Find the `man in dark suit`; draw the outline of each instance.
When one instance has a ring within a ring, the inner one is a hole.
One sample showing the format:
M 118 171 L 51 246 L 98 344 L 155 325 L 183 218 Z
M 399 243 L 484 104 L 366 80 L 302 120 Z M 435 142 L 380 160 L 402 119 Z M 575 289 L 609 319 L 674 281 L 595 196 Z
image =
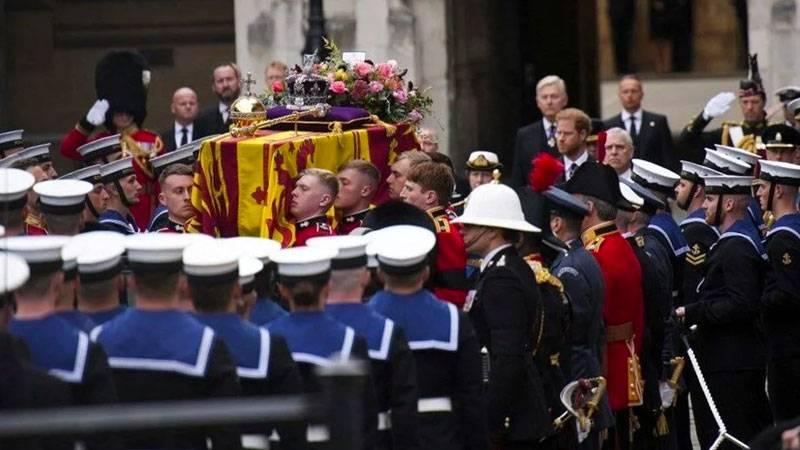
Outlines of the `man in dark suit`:
M 230 121 L 229 109 L 234 100 L 239 97 L 241 90 L 241 73 L 237 65 L 233 63 L 226 63 L 215 68 L 212 77 L 212 90 L 218 98 L 218 103 L 201 111 L 195 121 L 197 127 L 195 139 L 214 134 L 224 133 L 228 132 Z
M 164 152 L 170 152 L 179 147 L 193 141 L 197 135 L 197 131 L 194 122 L 198 115 L 198 103 L 196 91 L 188 87 L 181 87 L 174 92 L 171 105 L 171 112 L 175 120 L 173 126 L 159 134 L 163 137 L 164 147 Z
M 543 78 L 537 83 L 536 92 L 536 103 L 542 114 L 542 119 L 519 129 L 517 133 L 514 149 L 514 159 L 510 185 L 515 188 L 525 186 L 533 158 L 543 150 L 555 156 L 559 156 L 556 147 L 556 128 L 555 117 L 566 105 L 568 100 L 565 83 L 561 78 L 555 75 L 550 75 Z
M 672 136 L 666 116 L 648 111 L 642 109 L 643 89 L 640 79 L 635 75 L 624 75 L 620 81 L 618 95 L 623 109 L 621 113 L 605 120 L 606 129 L 617 127 L 624 129 L 630 134 L 634 145 L 634 158 L 644 159 L 672 170 L 678 170 L 678 163 L 674 153 L 674 148 Z

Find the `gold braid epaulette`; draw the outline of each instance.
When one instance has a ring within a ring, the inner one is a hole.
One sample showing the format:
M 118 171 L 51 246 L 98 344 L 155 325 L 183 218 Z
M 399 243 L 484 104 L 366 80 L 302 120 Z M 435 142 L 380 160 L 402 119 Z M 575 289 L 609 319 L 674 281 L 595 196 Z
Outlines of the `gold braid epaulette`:
M 564 288 L 562 282 L 547 269 L 538 261 L 526 257 L 525 260 L 534 272 L 537 284 L 548 284 L 556 288 L 559 293 L 564 293 Z

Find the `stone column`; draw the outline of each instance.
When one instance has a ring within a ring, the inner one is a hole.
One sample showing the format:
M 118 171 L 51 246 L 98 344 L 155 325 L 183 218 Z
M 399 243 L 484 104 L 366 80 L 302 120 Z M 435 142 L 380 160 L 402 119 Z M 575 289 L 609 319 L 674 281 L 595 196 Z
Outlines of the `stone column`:
M 765 0 L 748 2 L 748 13 L 749 47 L 750 53 L 758 53 L 759 67 L 767 94 L 768 103 L 775 102 L 773 92 L 782 86 L 800 84 L 798 77 L 800 70 L 800 47 L 794 44 L 800 41 L 800 21 L 798 15 L 796 0 Z

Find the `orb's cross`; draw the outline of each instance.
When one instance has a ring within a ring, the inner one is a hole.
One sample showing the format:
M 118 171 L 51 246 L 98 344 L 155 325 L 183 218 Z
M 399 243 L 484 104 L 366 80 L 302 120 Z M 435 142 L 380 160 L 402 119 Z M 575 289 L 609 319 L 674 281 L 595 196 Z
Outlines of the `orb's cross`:
M 247 94 L 249 97 L 251 94 L 251 85 L 255 84 L 256 82 L 252 77 L 252 76 L 251 72 L 247 72 L 247 74 L 246 79 L 242 82 L 245 86 Z

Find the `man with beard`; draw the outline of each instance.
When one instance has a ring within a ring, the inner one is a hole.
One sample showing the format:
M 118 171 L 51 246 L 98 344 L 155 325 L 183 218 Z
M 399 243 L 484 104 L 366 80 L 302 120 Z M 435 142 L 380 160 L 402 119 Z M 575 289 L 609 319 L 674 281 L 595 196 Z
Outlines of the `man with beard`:
M 464 308 L 468 313 L 477 333 L 480 346 L 487 349 L 490 369 L 487 391 L 488 417 L 488 431 L 494 448 L 532 448 L 552 435 L 552 420 L 546 403 L 542 377 L 534 359 L 540 344 L 537 338 L 543 330 L 543 306 L 534 273 L 512 244 L 519 242 L 520 232 L 542 232 L 538 228 L 525 221 L 519 199 L 514 190 L 505 185 L 489 184 L 477 187 L 471 194 L 463 215 L 453 221 L 463 225 L 462 232 L 466 250 L 483 257 L 474 292 L 468 299 Z
M 101 167 L 101 172 L 106 189 L 109 194 L 108 207 L 100 216 L 99 223 L 108 229 L 128 235 L 141 232 L 130 211 L 130 207 L 136 204 L 139 200 L 138 195 L 143 188 L 137 179 L 132 163 L 132 156 L 114 161 Z
M 110 197 L 103 182 L 100 168 L 102 167 L 98 164 L 70 172 L 59 179 L 66 179 L 86 181 L 92 184 L 94 188 L 86 195 L 86 204 L 81 214 L 82 232 L 105 230 L 106 228 L 98 223 L 98 218 L 106 211 Z
M 239 97 L 241 90 L 241 73 L 237 65 L 233 63 L 228 63 L 216 67 L 213 72 L 212 79 L 212 91 L 218 98 L 218 103 L 200 112 L 197 116 L 194 123 L 196 127 L 194 134 L 194 139 L 214 134 L 227 133 L 230 123 L 230 113 L 229 109 L 234 100 Z
M 760 233 L 746 215 L 753 178 L 749 176 L 708 176 L 704 178 L 706 196 L 703 203 L 707 224 L 719 227 L 722 234 L 709 253 L 705 276 L 697 286 L 698 298 L 696 302 L 677 308 L 675 314 L 688 326 L 697 325 L 693 346 L 701 365 L 709 389 L 720 415 L 730 430 L 734 430 L 738 439 L 748 442 L 772 421 L 764 389 L 766 360 L 758 324 L 761 309 L 760 300 L 763 290 L 766 253 L 762 245 Z M 705 400 L 693 405 L 699 442 L 703 448 L 710 446 L 718 432 L 715 421 Z
M 312 237 L 334 235 L 329 218 L 325 215 L 332 205 L 338 193 L 339 185 L 335 175 L 326 169 L 313 169 L 307 169 L 300 173 L 291 194 L 290 212 L 295 220 L 295 240 L 292 246 L 297 247 L 305 245 L 306 241 Z
M 766 237 L 766 250 L 771 264 L 767 272 L 766 287 L 762 299 L 764 331 L 767 347 L 768 363 L 767 367 L 769 396 L 772 409 L 776 422 L 792 419 L 800 415 L 800 388 L 796 382 L 800 377 L 800 328 L 796 323 L 800 291 L 800 217 L 796 202 L 800 180 L 800 166 L 782 162 L 762 161 L 757 194 L 763 209 L 773 212 L 776 220 Z

